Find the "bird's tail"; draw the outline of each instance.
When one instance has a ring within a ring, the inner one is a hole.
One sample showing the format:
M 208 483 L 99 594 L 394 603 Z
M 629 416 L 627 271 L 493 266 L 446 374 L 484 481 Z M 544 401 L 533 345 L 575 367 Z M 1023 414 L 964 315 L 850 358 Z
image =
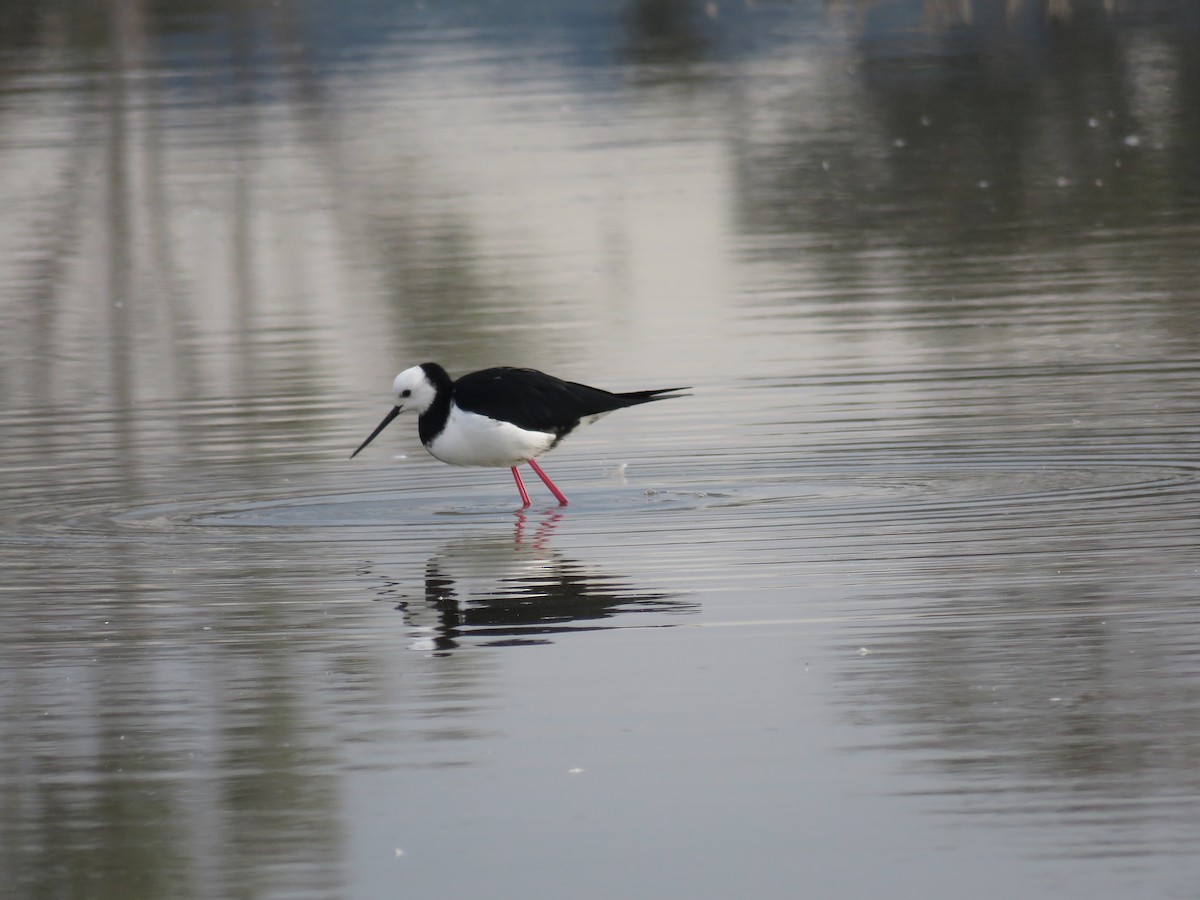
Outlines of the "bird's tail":
M 685 396 L 689 396 L 677 392 L 691 390 L 691 387 L 673 387 L 672 388 L 645 390 L 619 393 L 615 395 L 626 401 L 625 406 L 636 405 L 653 401 Z

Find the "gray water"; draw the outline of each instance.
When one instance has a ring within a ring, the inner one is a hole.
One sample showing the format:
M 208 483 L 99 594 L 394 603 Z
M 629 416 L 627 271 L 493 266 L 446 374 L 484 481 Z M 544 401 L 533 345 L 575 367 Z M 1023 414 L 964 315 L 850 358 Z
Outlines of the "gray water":
M 1200 123 L 1199 18 L 1189 2 L 605 3 L 7 3 L 0 13 L 0 874 L 4 898 L 748 897 L 1193 897 L 1200 882 L 1200 417 Z M 352 462 L 347 457 L 388 408 L 393 374 L 428 359 L 459 373 L 498 364 L 531 366 L 614 390 L 693 385 L 690 397 L 619 413 L 570 438 L 543 462 L 572 502 L 561 509 L 534 478 L 525 512 L 506 470 L 452 469 L 428 457 L 405 417 Z

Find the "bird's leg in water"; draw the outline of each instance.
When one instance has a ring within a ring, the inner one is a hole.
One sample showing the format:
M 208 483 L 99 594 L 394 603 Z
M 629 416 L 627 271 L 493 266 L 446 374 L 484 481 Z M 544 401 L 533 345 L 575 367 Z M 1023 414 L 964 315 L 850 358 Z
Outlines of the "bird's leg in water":
M 531 503 L 530 498 L 518 468 L 514 465 L 511 469 L 516 485 L 520 493 L 523 503 L 522 508 L 530 507 Z
M 560 505 L 564 506 L 568 505 L 568 499 L 553 482 L 534 459 L 529 459 L 527 462 L 559 502 Z

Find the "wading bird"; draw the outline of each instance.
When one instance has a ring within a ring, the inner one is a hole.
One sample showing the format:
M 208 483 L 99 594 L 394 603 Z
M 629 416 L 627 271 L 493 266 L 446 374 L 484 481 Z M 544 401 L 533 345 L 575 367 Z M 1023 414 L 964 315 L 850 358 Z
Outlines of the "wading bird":
M 617 393 L 563 380 L 532 369 L 501 367 L 479 370 L 455 380 L 437 363 L 425 363 L 402 371 L 393 382 L 395 405 L 376 428 L 350 456 L 357 456 L 398 414 L 409 409 L 418 413 L 418 432 L 423 445 L 435 458 L 455 466 L 510 467 L 525 508 L 531 503 L 518 466 L 526 461 L 562 506 L 569 501 L 534 459 L 553 448 L 571 432 L 615 410 L 672 397 L 687 387 Z

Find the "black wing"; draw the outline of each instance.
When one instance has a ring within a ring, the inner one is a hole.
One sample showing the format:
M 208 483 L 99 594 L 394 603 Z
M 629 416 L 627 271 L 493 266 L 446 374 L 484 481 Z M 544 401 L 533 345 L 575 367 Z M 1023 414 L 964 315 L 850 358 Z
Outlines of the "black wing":
M 454 400 L 461 409 L 514 423 L 524 429 L 564 435 L 573 429 L 582 418 L 664 398 L 663 394 L 683 388 L 623 393 L 614 393 L 586 385 L 562 380 L 533 369 L 499 367 L 479 371 L 463 376 L 454 383 Z

